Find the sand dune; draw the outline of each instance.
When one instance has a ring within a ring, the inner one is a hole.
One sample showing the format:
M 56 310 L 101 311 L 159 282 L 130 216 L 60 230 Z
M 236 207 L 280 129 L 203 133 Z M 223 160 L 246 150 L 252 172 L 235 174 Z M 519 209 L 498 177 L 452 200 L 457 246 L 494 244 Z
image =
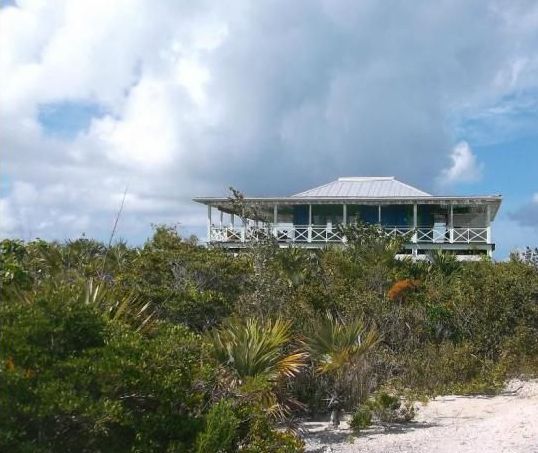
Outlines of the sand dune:
M 436 398 L 424 405 L 419 405 L 419 411 L 415 421 L 404 425 L 375 426 L 365 431 L 358 436 L 353 436 L 345 422 L 339 430 L 328 429 L 328 422 L 310 422 L 303 424 L 306 431 L 307 451 L 312 452 L 413 453 L 468 453 L 472 452 L 493 453 L 538 453 L 538 380 L 528 381 L 520 381 L 514 380 L 509 383 L 504 392 L 496 396 L 445 396 Z

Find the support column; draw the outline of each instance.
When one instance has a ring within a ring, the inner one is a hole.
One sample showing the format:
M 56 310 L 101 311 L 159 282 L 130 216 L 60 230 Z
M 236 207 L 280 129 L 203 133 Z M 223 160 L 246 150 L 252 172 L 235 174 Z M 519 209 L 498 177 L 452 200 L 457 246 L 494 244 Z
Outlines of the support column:
M 312 206 L 313 205 L 309 204 L 308 223 L 308 242 L 310 243 L 312 240 Z
M 378 222 L 380 226 L 381 224 L 381 205 L 378 205 Z
M 278 237 L 277 225 L 278 221 L 278 205 L 276 204 L 274 205 L 273 214 L 273 234 L 277 239 Z
M 211 242 L 211 232 L 212 214 L 212 210 L 211 205 L 208 205 L 208 217 L 207 236 L 207 241 L 208 243 Z
M 345 204 L 343 204 L 343 224 L 344 226 L 347 225 L 347 205 Z
M 454 243 L 454 231 L 453 212 L 453 206 L 451 203 L 449 213 L 449 241 L 451 244 Z
M 245 243 L 246 239 L 246 232 L 248 223 L 248 219 L 245 216 L 244 208 L 242 208 L 241 213 L 242 224 L 241 237 L 241 242 L 244 243 Z
M 415 243 L 419 242 L 418 241 L 418 234 L 417 230 L 418 226 L 418 208 L 417 203 L 413 203 L 413 226 L 414 232 L 412 241 Z
M 491 225 L 490 227 L 491 221 L 491 215 L 490 208 L 489 204 L 487 205 L 486 206 L 486 240 L 487 244 L 491 244 Z M 489 253 L 491 257 L 491 250 Z
M 413 257 L 417 257 L 418 253 L 418 230 L 417 232 L 418 224 L 418 208 L 417 203 L 413 203 L 413 230 L 412 243 L 414 244 L 412 247 L 412 255 Z
M 224 212 L 222 210 L 218 211 L 220 212 L 220 217 L 219 224 L 222 229 L 223 223 L 223 216 Z

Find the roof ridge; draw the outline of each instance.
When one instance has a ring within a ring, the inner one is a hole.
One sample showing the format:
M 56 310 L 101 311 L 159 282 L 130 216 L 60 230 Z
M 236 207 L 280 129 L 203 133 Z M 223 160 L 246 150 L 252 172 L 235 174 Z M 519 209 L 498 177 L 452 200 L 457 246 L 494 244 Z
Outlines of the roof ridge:
M 377 177 L 342 177 L 319 186 L 314 187 L 292 195 L 292 197 L 328 196 L 328 194 L 349 196 L 353 192 L 362 196 L 375 196 L 379 194 L 382 196 L 416 196 L 429 197 L 433 195 L 399 180 L 393 176 Z M 361 187 L 364 189 L 353 189 L 356 187 Z
M 384 180 L 396 180 L 394 176 L 372 176 L 358 177 L 354 176 L 352 177 L 340 177 L 336 180 L 339 181 L 345 182 L 347 181 L 351 182 L 356 181 L 358 182 L 363 181 Z

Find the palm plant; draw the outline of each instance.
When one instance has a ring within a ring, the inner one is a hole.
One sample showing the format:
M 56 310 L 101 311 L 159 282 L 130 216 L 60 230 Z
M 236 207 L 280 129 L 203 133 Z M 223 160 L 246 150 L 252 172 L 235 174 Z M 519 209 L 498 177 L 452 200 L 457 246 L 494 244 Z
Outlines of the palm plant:
M 291 248 L 281 249 L 276 253 L 274 262 L 280 279 L 284 280 L 289 287 L 298 286 L 308 279 L 312 271 L 317 265 L 316 261 L 318 257 L 309 250 L 302 249 L 297 247 L 295 248 Z
M 312 327 L 311 333 L 306 336 L 305 340 L 306 348 L 310 353 L 316 364 L 316 371 L 322 375 L 328 376 L 332 380 L 331 393 L 329 400 L 329 406 L 331 410 L 331 420 L 336 428 L 340 422 L 340 414 L 344 393 L 349 393 L 349 388 L 352 384 L 366 355 L 379 342 L 379 335 L 375 329 L 367 330 L 361 320 L 357 319 L 345 323 L 328 313 L 326 316 L 316 321 Z
M 291 323 L 280 319 L 264 321 L 255 319 L 239 320 L 235 319 L 229 321 L 219 329 L 210 333 L 210 339 L 214 347 L 215 358 L 224 367 L 229 377 L 228 381 L 232 389 L 237 389 L 242 393 L 258 399 L 262 406 L 272 412 L 281 413 L 286 408 L 279 400 L 277 388 L 282 381 L 296 375 L 304 365 L 307 353 L 297 348 L 289 350 L 292 338 Z
M 459 262 L 454 254 L 444 251 L 439 249 L 431 252 L 429 256 L 430 266 L 430 270 L 436 270 L 440 272 L 440 274 L 449 277 L 457 274 L 461 269 L 461 263 Z
M 93 279 L 91 278 L 86 281 L 84 294 L 81 294 L 80 300 L 87 304 L 92 304 L 100 310 L 106 318 L 112 321 L 120 321 L 130 325 L 140 331 L 153 328 L 155 311 L 153 309 L 150 302 L 145 302 L 133 294 L 123 295 L 117 297 L 101 283 L 95 284 Z

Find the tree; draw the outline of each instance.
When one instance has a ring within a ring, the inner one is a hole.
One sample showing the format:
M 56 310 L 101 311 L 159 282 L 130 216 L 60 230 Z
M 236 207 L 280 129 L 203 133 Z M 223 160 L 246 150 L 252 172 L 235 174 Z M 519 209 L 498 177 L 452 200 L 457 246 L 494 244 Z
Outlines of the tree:
M 303 368 L 307 353 L 297 348 L 289 350 L 292 338 L 291 331 L 291 323 L 280 319 L 264 321 L 259 321 L 255 319 L 239 320 L 235 319 L 227 322 L 219 329 L 212 332 L 210 337 L 213 345 L 216 359 L 227 372 L 228 377 L 227 381 L 231 388 L 250 397 L 257 398 L 259 403 L 267 410 L 274 413 L 282 413 L 286 408 L 279 399 L 277 391 L 278 385 L 285 379 L 293 377 Z
M 332 387 L 329 399 L 329 406 L 332 411 L 331 418 L 334 427 L 338 427 L 340 420 L 340 415 L 345 393 L 352 383 L 365 357 L 379 341 L 379 337 L 375 329 L 367 330 L 361 320 L 356 319 L 345 323 L 329 313 L 313 324 L 311 331 L 305 338 L 306 348 L 311 354 L 316 364 L 316 369 L 319 374 L 329 376 L 332 381 Z
M 5 298 L 0 305 L 0 439 L 0 451 L 186 451 L 193 445 L 198 432 L 202 429 L 209 384 L 213 379 L 207 347 L 196 334 L 181 326 L 173 326 L 163 323 L 147 335 L 122 322 L 122 316 L 105 316 L 98 304 L 86 302 L 69 296 L 70 288 L 65 291 L 54 288 L 23 298 Z
M 404 235 L 396 234 L 389 234 L 379 225 L 372 225 L 361 222 L 340 227 L 341 234 L 345 237 L 348 245 L 347 254 L 356 264 L 367 289 L 375 291 L 379 296 L 383 295 L 391 280 L 391 273 L 394 272 L 396 255 L 402 251 L 404 243 L 408 241 L 411 231 Z

